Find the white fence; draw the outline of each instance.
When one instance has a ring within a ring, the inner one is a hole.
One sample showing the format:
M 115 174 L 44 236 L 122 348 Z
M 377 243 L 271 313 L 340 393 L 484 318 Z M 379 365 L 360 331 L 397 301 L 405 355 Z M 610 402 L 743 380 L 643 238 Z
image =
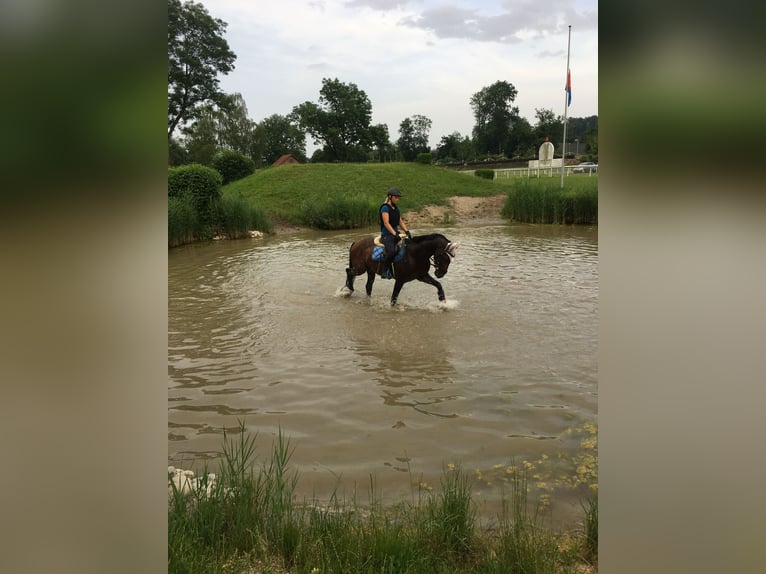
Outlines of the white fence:
M 518 177 L 539 177 L 543 176 L 552 177 L 560 177 L 561 173 L 561 166 L 559 162 L 559 166 L 509 168 L 507 169 L 494 169 L 494 179 Z M 564 172 L 566 176 L 573 174 L 575 169 L 582 166 L 572 165 L 568 165 L 564 167 Z M 598 171 L 598 165 L 584 167 L 585 173 L 589 176 Z M 460 173 L 473 175 L 476 170 L 461 170 Z

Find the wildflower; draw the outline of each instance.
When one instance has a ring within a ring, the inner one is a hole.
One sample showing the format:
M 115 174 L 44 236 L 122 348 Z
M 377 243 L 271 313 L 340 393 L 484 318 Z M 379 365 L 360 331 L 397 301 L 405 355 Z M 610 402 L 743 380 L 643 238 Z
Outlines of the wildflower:
M 449 463 L 447 464 L 447 468 L 450 472 L 451 471 L 455 470 L 455 464 L 453 463 Z

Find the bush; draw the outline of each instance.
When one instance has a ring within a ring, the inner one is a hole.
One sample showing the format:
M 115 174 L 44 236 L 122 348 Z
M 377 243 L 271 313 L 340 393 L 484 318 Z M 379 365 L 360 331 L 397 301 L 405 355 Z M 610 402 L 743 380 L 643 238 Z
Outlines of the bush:
M 255 165 L 252 159 L 234 150 L 222 150 L 213 157 L 212 166 L 222 175 L 222 181 L 224 185 L 243 178 L 254 173 Z
M 222 183 L 222 177 L 217 170 L 198 164 L 190 164 L 168 169 L 168 198 L 188 196 L 191 200 L 199 220 L 203 236 L 206 234 L 203 229 L 210 229 L 213 223 L 213 212 L 220 197 L 220 190 Z
M 431 153 L 421 153 L 417 155 L 416 162 L 420 164 L 429 165 L 432 163 L 432 157 Z
M 495 176 L 495 171 L 492 169 L 477 169 L 474 173 L 476 177 L 480 177 L 486 179 L 493 180 Z

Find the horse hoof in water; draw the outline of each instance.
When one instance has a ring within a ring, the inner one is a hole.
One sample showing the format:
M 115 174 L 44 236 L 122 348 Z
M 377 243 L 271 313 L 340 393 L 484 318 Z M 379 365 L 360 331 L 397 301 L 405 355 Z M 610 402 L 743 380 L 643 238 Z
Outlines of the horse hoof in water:
M 353 290 L 351 290 L 344 286 L 340 291 L 340 295 L 345 298 L 349 298 L 353 294 Z

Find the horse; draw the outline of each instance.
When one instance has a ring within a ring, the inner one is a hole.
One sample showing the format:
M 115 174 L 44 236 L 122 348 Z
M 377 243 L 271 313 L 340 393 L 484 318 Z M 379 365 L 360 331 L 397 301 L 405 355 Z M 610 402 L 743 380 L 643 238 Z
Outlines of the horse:
M 394 260 L 393 269 L 395 282 L 391 298 L 391 306 L 395 305 L 403 285 L 415 279 L 436 287 L 439 301 L 444 302 L 446 298 L 441 284 L 429 274 L 430 267 L 434 266 L 436 278 L 441 278 L 446 274 L 459 243 L 449 241 L 444 235 L 436 233 L 402 240 Z M 381 275 L 383 270 L 381 261 L 373 259 L 373 251 L 375 247 L 374 238 L 370 236 L 353 242 L 349 249 L 349 266 L 346 270 L 346 297 L 350 297 L 354 290 L 353 284 L 356 276 L 367 273 L 366 292 L 370 297 L 376 274 Z

